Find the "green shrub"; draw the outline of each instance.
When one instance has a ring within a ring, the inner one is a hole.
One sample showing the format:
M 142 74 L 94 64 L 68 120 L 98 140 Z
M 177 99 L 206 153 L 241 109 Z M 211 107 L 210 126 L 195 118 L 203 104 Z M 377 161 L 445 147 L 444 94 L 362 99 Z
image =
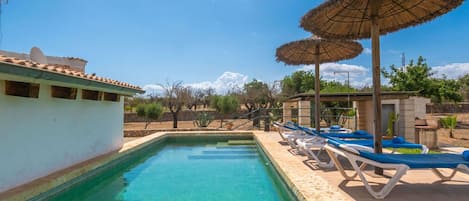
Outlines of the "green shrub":
M 194 124 L 198 127 L 208 127 L 209 125 L 213 120 L 214 119 L 213 116 L 205 112 L 201 112 L 203 113 L 199 113 L 196 120 L 194 120 Z
M 222 127 L 225 116 L 231 113 L 235 113 L 239 106 L 239 103 L 236 97 L 227 95 L 228 96 L 213 96 L 211 100 L 211 107 L 217 109 L 215 110 L 221 114 L 220 124 L 220 128 Z
M 451 129 L 450 130 L 450 138 L 454 138 L 453 129 L 456 128 L 457 123 L 456 116 L 449 116 L 440 119 L 440 124 L 441 122 L 442 127 Z
M 145 128 L 146 130 L 149 124 L 150 124 L 152 120 L 157 120 L 162 117 L 163 113 L 163 107 L 161 104 L 157 103 L 151 103 L 149 104 L 138 104 L 136 108 L 137 116 L 141 117 L 145 119 Z
M 396 121 L 398 120 L 399 116 L 399 115 L 394 112 L 390 112 L 388 116 L 388 129 L 387 127 L 386 132 L 387 136 L 393 136 L 394 134 L 394 126 Z

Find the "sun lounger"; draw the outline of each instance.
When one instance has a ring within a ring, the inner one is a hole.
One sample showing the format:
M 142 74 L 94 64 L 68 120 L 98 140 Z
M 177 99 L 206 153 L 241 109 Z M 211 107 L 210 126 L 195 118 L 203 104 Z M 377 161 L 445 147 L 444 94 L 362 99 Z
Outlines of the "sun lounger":
M 372 139 L 373 137 L 374 136 L 363 130 L 356 130 L 358 131 L 347 133 L 335 132 L 329 131 L 331 132 L 322 132 L 319 134 L 323 134 L 329 136 L 329 137 L 347 139 Z M 297 128 L 306 132 L 306 131 L 316 133 L 318 132 L 310 128 L 300 126 L 296 126 Z
M 328 128 L 322 128 L 321 127 L 320 132 L 329 133 L 350 133 L 353 131 L 350 129 L 344 128 L 338 125 L 333 125 Z
M 319 133 L 311 129 L 296 125 L 295 127 L 313 136 L 318 136 L 324 139 L 332 139 L 336 141 L 342 141 L 343 143 L 356 144 L 369 147 L 374 147 L 373 136 L 365 131 L 361 131 L 365 133 L 358 133 L 358 131 L 354 134 L 329 134 Z M 425 145 L 408 142 L 402 137 L 396 137 L 391 140 L 382 140 L 383 144 L 382 144 L 384 148 L 394 148 L 393 152 L 398 148 L 402 148 L 421 149 L 423 153 L 427 153 L 428 149 Z
M 288 122 L 284 124 L 282 124 L 278 122 L 274 122 L 272 123 L 278 130 L 279 134 L 284 141 L 288 142 L 288 143 L 292 148 L 297 149 L 297 147 L 296 140 L 306 138 L 310 138 L 310 136 L 305 134 L 304 132 L 300 130 L 296 127 L 294 125 L 292 122 Z
M 342 142 L 328 139 L 325 148 L 337 168 L 346 180 L 352 180 L 358 175 L 368 191 L 375 199 L 383 199 L 389 194 L 400 179 L 410 169 L 423 169 L 427 168 L 432 170 L 438 177 L 445 181 L 452 179 L 457 171 L 469 174 L 469 151 L 466 151 L 463 155 L 459 154 L 377 154 L 369 147 L 353 144 L 346 144 Z M 382 189 L 377 191 L 373 190 L 370 185 L 363 172 L 363 170 L 366 165 L 370 165 L 386 169 L 394 169 L 396 172 Z M 347 175 L 342 165 L 338 160 L 338 156 L 343 156 L 350 162 L 356 173 L 352 175 Z M 453 172 L 447 176 L 443 175 L 437 168 L 448 168 L 453 169 Z
M 339 142 L 343 143 L 354 144 L 370 148 L 374 147 L 374 143 L 372 139 L 357 140 L 356 138 L 353 140 L 349 140 L 339 139 L 330 135 L 316 132 L 304 127 L 296 126 L 297 128 L 314 137 L 308 138 L 297 139 L 296 143 L 298 151 L 317 161 L 320 167 L 327 168 L 333 167 L 332 161 L 326 162 L 319 159 L 319 157 L 323 150 L 326 143 L 326 139 L 332 139 Z M 384 148 L 392 148 L 393 154 L 397 148 L 412 148 L 421 149 L 421 153 L 428 153 L 428 148 L 424 145 L 412 143 L 405 141 L 403 138 L 399 137 L 392 140 L 383 140 L 382 144 Z M 312 150 L 317 150 L 317 153 L 316 153 Z M 344 135 L 351 135 L 349 134 L 341 134 Z

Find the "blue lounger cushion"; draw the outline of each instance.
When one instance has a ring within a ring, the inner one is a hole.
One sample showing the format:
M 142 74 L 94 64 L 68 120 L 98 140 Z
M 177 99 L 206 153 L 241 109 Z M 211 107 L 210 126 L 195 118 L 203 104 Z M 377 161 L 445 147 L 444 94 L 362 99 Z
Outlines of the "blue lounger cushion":
M 328 136 L 328 137 L 339 138 L 352 138 L 367 139 L 371 139 L 374 137 L 371 135 L 361 135 L 363 134 L 358 135 L 353 133 L 348 134 L 346 133 L 324 133 L 326 134 L 322 134 Z
M 373 137 L 374 136 L 370 134 L 365 131 L 363 131 L 367 134 L 360 133 L 362 134 L 355 134 L 355 132 L 351 133 L 333 133 L 335 132 L 327 133 L 321 133 L 311 129 L 303 127 L 297 127 L 308 134 L 313 135 L 317 135 L 324 138 L 340 138 L 344 139 L 347 138 L 366 139 L 372 139 Z
M 462 154 L 464 159 L 468 161 L 469 161 L 469 150 L 465 150 Z
M 352 133 L 355 133 L 353 134 L 360 135 L 371 135 L 371 134 L 364 130 L 358 130 Z
M 463 164 L 469 167 L 469 161 L 465 160 L 462 155 L 456 154 L 377 154 L 365 151 L 359 151 L 361 156 L 368 159 L 379 162 L 383 163 L 400 164 L 405 164 L 411 168 L 456 168 L 459 164 Z
M 328 129 L 334 130 L 338 130 L 342 129 L 340 125 L 333 125 Z
M 291 130 L 298 130 L 298 129 L 290 125 L 288 125 L 293 123 L 288 122 L 284 124 L 283 125 L 277 122 L 274 122 L 273 124 L 278 126 L 281 127 Z
M 417 144 L 405 141 L 400 143 L 394 143 L 393 140 L 382 140 L 382 146 L 385 148 L 402 148 L 417 149 L 421 149 L 423 148 L 421 144 Z M 337 140 L 341 143 L 347 144 L 355 144 L 370 147 L 374 147 L 374 144 L 373 140 Z
M 397 144 L 404 143 L 406 142 L 404 138 L 402 137 L 394 137 L 392 140 L 392 142 Z
M 283 127 L 288 129 L 291 130 L 297 130 L 297 128 L 292 127 L 288 125 L 283 125 Z

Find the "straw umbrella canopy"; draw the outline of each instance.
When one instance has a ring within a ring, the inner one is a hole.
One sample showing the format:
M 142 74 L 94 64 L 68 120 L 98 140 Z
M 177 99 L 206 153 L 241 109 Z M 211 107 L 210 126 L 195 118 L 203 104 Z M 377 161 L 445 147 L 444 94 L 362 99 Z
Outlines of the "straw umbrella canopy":
M 448 12 L 462 4 L 463 0 L 329 0 L 307 13 L 301 20 L 301 25 L 304 29 L 312 32 L 322 37 L 342 39 L 354 39 L 371 38 L 372 42 L 373 99 L 374 112 L 375 153 L 382 153 L 382 146 L 381 141 L 382 137 L 381 126 L 380 73 L 380 66 L 379 35 L 383 35 L 389 33 L 394 32 L 407 27 L 417 25 L 433 19 Z
M 322 39 L 316 36 L 310 38 L 296 41 L 285 44 L 277 48 L 276 55 L 278 62 L 282 61 L 286 64 L 293 65 L 304 65 L 315 64 L 315 84 L 314 88 L 315 92 L 315 127 L 318 132 L 320 129 L 319 121 L 320 115 L 320 84 L 319 67 L 320 63 L 333 62 L 341 60 L 354 58 L 362 52 L 363 48 L 358 42 L 346 40 L 338 40 Z

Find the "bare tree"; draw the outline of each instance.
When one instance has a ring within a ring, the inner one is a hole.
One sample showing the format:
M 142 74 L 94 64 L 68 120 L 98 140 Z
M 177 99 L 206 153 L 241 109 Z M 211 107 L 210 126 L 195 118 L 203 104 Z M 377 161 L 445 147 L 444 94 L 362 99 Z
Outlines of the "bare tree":
M 210 87 L 211 88 L 208 88 L 204 90 L 203 91 L 203 96 L 202 100 L 203 108 L 208 108 L 206 107 L 210 106 L 211 97 L 215 94 L 215 89 Z
M 271 108 L 276 106 L 278 102 L 278 95 L 279 91 L 274 85 L 270 85 L 264 82 L 255 79 L 250 82 L 245 84 L 242 91 L 238 93 L 238 97 L 240 101 L 245 107 L 249 113 L 254 113 L 248 115 L 248 118 L 253 120 L 253 126 L 258 127 L 260 124 L 260 116 L 262 115 L 267 116 L 267 111 Z M 266 119 L 267 123 L 270 120 Z M 254 116 L 254 118 L 250 117 Z
M 198 91 L 190 87 L 186 87 L 188 95 L 187 100 L 185 103 L 186 108 L 190 110 L 191 110 L 194 108 L 195 111 L 197 109 L 198 99 L 197 101 L 196 91 Z
M 191 97 L 191 90 L 189 87 L 185 87 L 183 86 L 181 81 L 176 81 L 172 83 L 167 82 L 166 85 L 161 85 L 164 89 L 164 105 L 168 108 L 172 115 L 173 119 L 173 128 L 177 128 L 178 120 L 178 115 L 179 113 L 182 109 L 185 104 L 190 101 Z

